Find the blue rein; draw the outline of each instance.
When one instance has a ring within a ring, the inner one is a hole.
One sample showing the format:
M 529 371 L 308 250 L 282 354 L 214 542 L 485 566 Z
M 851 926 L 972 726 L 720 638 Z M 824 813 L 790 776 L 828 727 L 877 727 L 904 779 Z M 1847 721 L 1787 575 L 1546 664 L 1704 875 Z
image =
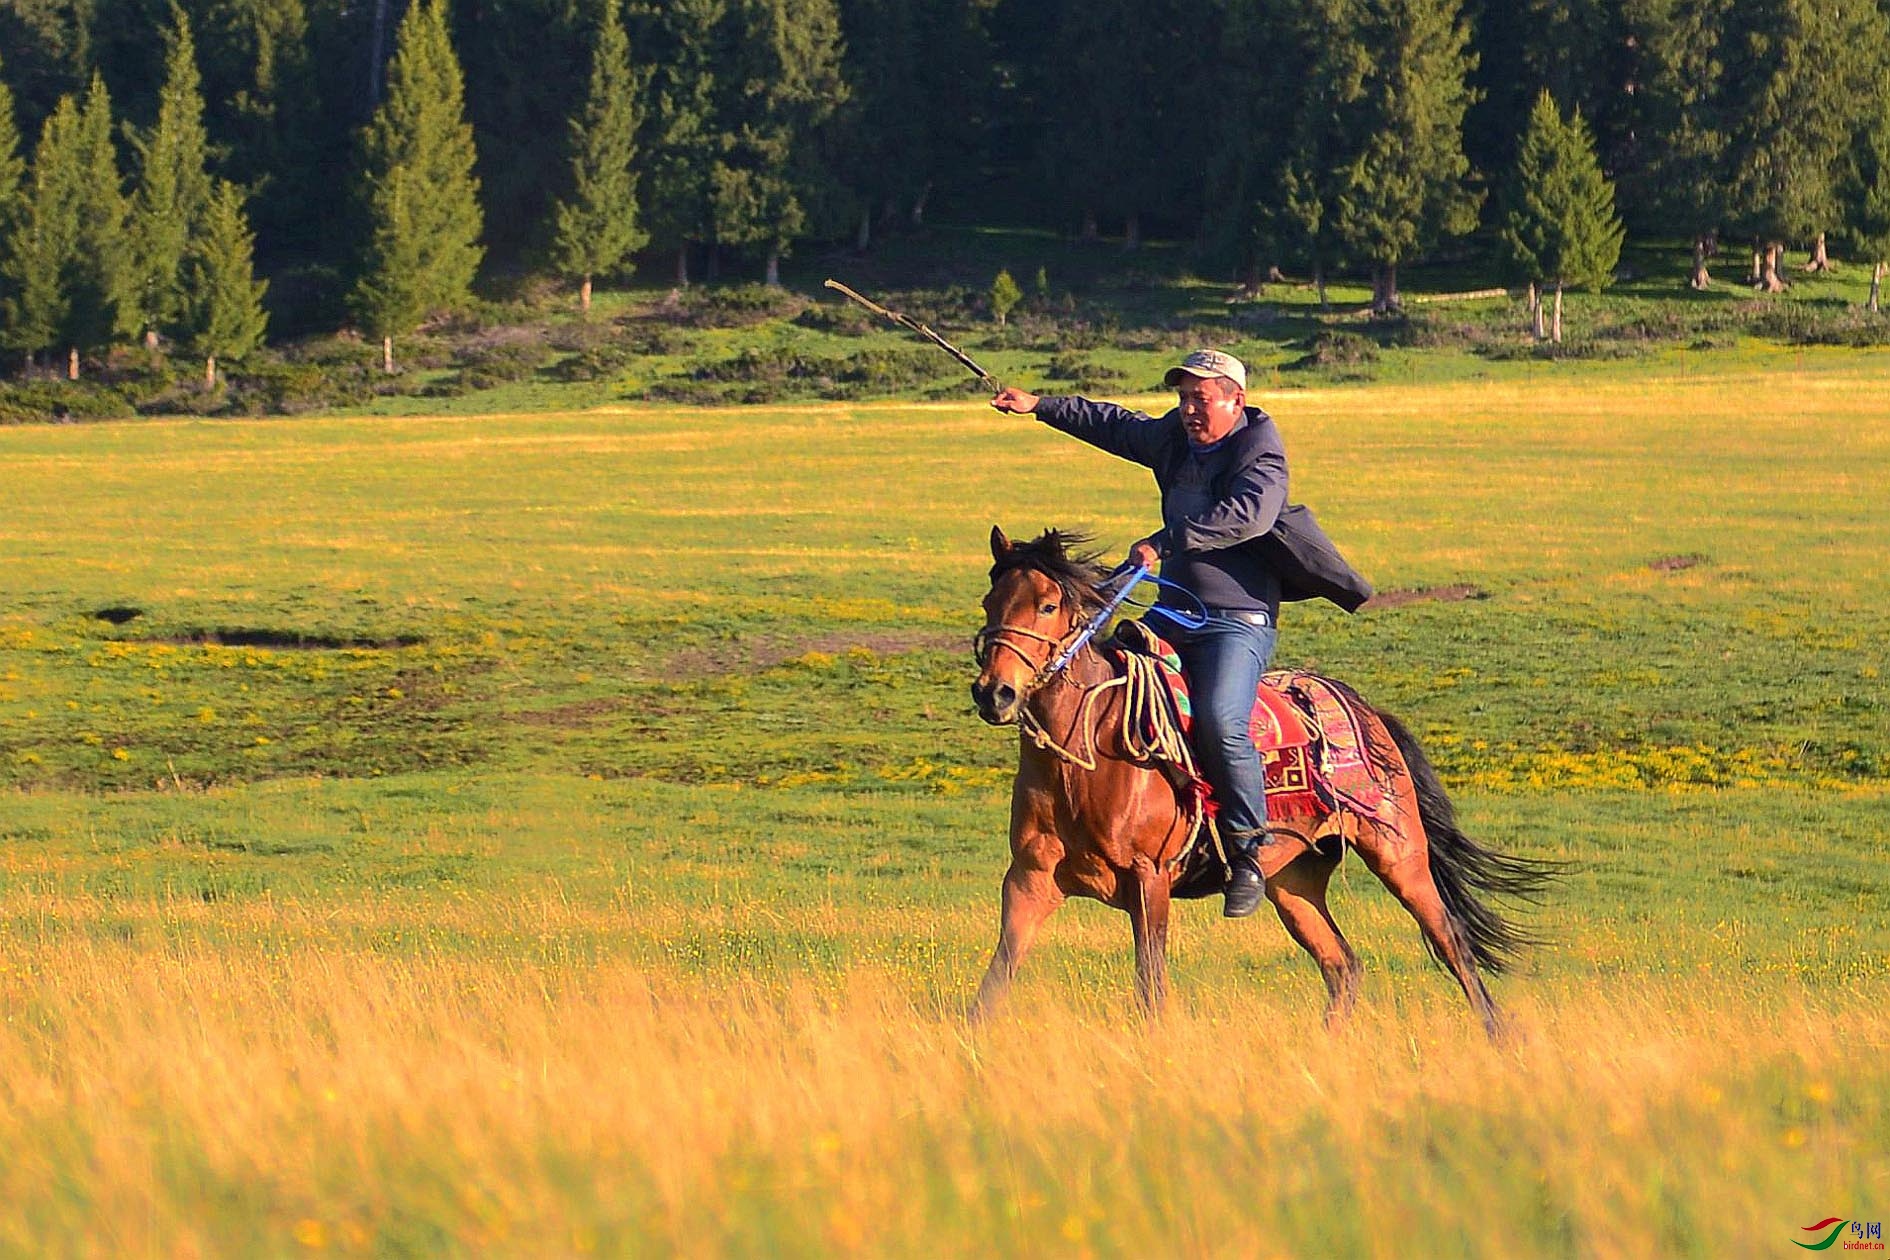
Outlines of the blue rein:
M 1044 670 L 1043 677 L 1048 678 L 1063 670 L 1092 638 L 1105 627 L 1138 585 L 1145 581 L 1153 583 L 1160 590 L 1170 590 L 1184 595 L 1203 611 L 1196 613 L 1166 605 L 1159 605 L 1163 615 L 1185 629 L 1198 629 L 1206 624 L 1205 608 L 1197 596 L 1182 585 L 1151 574 L 1146 566 L 1131 566 L 1126 563 L 1109 575 L 1106 581 L 1122 580 L 1122 584 L 1109 598 L 1078 635 Z

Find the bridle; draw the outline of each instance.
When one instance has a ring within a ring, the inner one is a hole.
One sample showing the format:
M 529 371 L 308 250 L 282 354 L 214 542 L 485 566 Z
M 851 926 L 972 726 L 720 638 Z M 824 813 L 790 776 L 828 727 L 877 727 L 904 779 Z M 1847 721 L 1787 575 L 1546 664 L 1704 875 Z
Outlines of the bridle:
M 1023 627 L 1004 625 L 982 627 L 973 638 L 974 654 L 981 670 L 989 667 L 990 659 L 997 648 L 1007 649 L 1034 671 L 1031 678 L 1020 691 L 1016 721 L 1020 731 L 1040 748 L 1082 769 L 1095 770 L 1094 737 L 1088 730 L 1091 706 L 1100 692 L 1121 683 L 1117 678 L 1083 690 L 1069 739 L 1074 746 L 1080 733 L 1087 736 L 1088 749 L 1082 754 L 1056 740 L 1030 707 L 1030 699 L 1064 672 L 1082 646 L 1098 627 L 1096 618 L 1074 624 L 1062 637 L 1054 637 Z M 1049 651 L 1041 662 L 1008 636 L 1018 636 L 1035 644 L 1048 645 Z M 1105 621 L 1114 608 L 1100 614 Z
M 1004 624 L 983 627 L 973 637 L 974 660 L 981 670 L 989 668 L 991 655 L 998 648 L 1007 649 L 1034 672 L 1020 694 L 1020 703 L 1025 702 L 1042 687 L 1063 671 L 1074 657 L 1078 641 L 1094 633 L 1095 627 L 1089 623 L 1077 623 L 1061 637 L 1054 637 L 1023 627 Z M 1018 636 L 1036 643 L 1049 645 L 1050 651 L 1040 660 L 1006 636 Z
M 1074 624 L 1062 637 L 1053 637 L 1025 627 L 1004 624 L 982 627 L 973 637 L 974 657 L 981 671 L 989 668 L 991 656 L 999 646 L 1009 650 L 1034 672 L 1019 694 L 1019 727 L 1041 748 L 1046 748 L 1064 760 L 1088 770 L 1095 769 L 1093 756 L 1081 757 L 1055 741 L 1029 708 L 1030 699 L 1067 668 L 1090 639 L 1106 625 L 1140 582 L 1149 580 L 1164 588 L 1183 592 L 1199 606 L 1198 597 L 1177 584 L 1149 574 L 1145 567 L 1134 566 L 1111 573 L 1109 580 L 1120 580 L 1122 584 L 1088 620 Z M 1154 684 L 1145 670 L 1139 677 L 1132 667 L 1129 672 L 1084 690 L 1072 730 L 1084 730 L 1091 704 L 1101 692 L 1127 683 L 1133 693 L 1147 693 Z M 1051 650 L 1042 662 L 1006 636 L 1018 636 L 1031 642 L 1050 645 Z M 1205 608 L 1200 616 L 1189 614 L 1182 622 L 1194 629 L 1206 624 Z
M 973 640 L 974 657 L 981 670 L 988 668 L 990 654 L 997 646 L 1007 648 L 1033 670 L 1033 676 L 1020 695 L 1020 703 L 1027 702 L 1031 696 L 1067 668 L 1084 645 L 1105 626 L 1141 581 L 1149 576 L 1145 566 L 1127 566 L 1112 573 L 1104 581 L 1120 581 L 1120 586 L 1105 599 L 1099 609 L 1085 621 L 1073 623 L 1065 635 L 1055 638 L 1027 628 L 1005 624 L 980 628 Z M 1038 662 L 1016 644 L 1006 639 L 1005 635 L 1017 635 L 1039 643 L 1049 644 L 1052 650 L 1043 662 Z M 1069 598 L 1069 588 L 1063 587 L 1064 597 Z

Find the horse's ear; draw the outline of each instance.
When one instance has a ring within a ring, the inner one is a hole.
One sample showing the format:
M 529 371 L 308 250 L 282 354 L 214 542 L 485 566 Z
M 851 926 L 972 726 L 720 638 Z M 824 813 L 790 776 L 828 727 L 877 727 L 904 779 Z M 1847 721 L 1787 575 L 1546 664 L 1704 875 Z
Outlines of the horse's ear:
M 1002 561 L 1006 555 L 1012 548 L 1012 543 L 999 526 L 994 525 L 991 531 L 990 540 L 991 550 L 995 560 Z

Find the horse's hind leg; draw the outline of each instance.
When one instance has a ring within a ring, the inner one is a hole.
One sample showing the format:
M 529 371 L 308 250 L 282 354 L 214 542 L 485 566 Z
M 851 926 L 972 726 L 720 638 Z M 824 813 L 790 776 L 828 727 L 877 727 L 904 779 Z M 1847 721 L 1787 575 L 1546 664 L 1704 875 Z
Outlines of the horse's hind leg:
M 1003 879 L 1000 939 L 981 982 L 969 1016 L 974 1023 L 986 1017 L 1002 999 L 1043 922 L 1064 898 L 1050 871 L 1019 866 L 1014 862 Z
M 1345 1020 L 1355 1006 L 1361 969 L 1356 955 L 1329 913 L 1325 896 L 1329 880 L 1343 853 L 1342 847 L 1329 857 L 1312 850 L 1293 860 L 1267 881 L 1267 891 L 1275 910 L 1289 934 L 1319 965 L 1329 994 L 1323 1021 L 1328 1029 L 1335 1028 Z
M 1169 880 L 1148 856 L 1138 854 L 1131 865 L 1134 881 L 1127 907 L 1134 933 L 1137 998 L 1144 1013 L 1153 1016 L 1161 1014 L 1166 1002 L 1166 950 L 1171 901 Z
M 1366 864 L 1400 903 L 1411 913 L 1435 955 L 1449 968 L 1492 1040 L 1501 1034 L 1501 1023 L 1495 1003 L 1481 977 L 1467 938 L 1447 909 L 1432 877 L 1428 852 L 1414 800 L 1408 810 L 1399 810 L 1401 816 L 1410 820 L 1405 827 L 1393 829 L 1372 825 L 1362 826 L 1355 845 Z

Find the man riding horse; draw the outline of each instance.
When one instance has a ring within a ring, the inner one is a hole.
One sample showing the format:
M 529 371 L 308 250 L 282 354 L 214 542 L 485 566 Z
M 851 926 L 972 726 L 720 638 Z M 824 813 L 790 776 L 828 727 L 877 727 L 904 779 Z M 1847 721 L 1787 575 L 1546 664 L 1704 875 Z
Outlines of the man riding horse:
M 1177 391 L 1178 406 L 1159 418 L 1082 397 L 1042 397 L 1007 387 L 991 400 L 1001 413 L 1034 415 L 1052 427 L 1152 470 L 1161 495 L 1163 527 L 1130 546 L 1127 563 L 1148 568 L 1197 596 L 1207 612 L 1204 626 L 1173 616 L 1160 601 L 1149 612 L 1153 628 L 1177 647 L 1190 678 L 1196 758 L 1219 803 L 1219 823 L 1230 866 L 1223 912 L 1229 919 L 1253 914 L 1266 894 L 1258 850 L 1269 842 L 1263 765 L 1249 732 L 1257 686 L 1274 653 L 1281 599 L 1322 595 L 1352 610 L 1370 594 L 1370 587 L 1343 560 L 1304 510 L 1287 504 L 1288 474 L 1284 448 L 1274 422 L 1261 408 L 1246 405 L 1246 369 L 1239 359 L 1219 350 L 1195 350 L 1165 376 L 1165 384 Z

